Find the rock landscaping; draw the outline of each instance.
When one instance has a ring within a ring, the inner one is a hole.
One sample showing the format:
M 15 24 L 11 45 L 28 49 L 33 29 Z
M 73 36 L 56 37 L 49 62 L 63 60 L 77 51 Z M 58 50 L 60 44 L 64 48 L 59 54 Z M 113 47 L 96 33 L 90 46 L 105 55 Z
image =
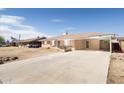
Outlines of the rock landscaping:
M 0 64 L 2 64 L 12 61 L 19 59 L 18 57 L 0 57 Z
M 124 84 L 124 53 L 113 53 L 111 57 L 111 60 L 109 70 L 107 83 L 110 84 Z
M 54 53 L 60 52 L 58 49 L 54 48 L 48 48 L 50 49 L 44 48 L 33 48 L 19 47 L 1 47 L 0 50 L 0 57 L 5 57 L 3 58 L 7 57 L 11 57 L 12 58 L 7 58 L 7 60 L 11 60 L 18 59 L 16 57 L 20 58 L 17 60 L 23 60 L 37 57 L 47 55 Z M 6 61 L 9 62 L 11 61 Z

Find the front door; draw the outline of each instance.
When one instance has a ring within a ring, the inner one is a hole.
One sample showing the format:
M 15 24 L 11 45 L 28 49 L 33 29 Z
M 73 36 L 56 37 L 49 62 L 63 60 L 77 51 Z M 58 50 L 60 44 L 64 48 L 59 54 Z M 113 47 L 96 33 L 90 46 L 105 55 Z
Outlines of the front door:
M 57 46 L 60 47 L 60 41 L 57 41 Z
M 89 48 L 89 41 L 86 41 L 86 48 Z

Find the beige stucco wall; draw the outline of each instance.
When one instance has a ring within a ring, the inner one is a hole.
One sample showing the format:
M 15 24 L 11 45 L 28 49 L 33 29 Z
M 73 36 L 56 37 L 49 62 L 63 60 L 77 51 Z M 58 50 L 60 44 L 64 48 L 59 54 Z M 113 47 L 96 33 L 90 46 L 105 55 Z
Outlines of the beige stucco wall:
M 69 41 L 69 45 L 72 46 L 73 49 L 76 50 L 90 49 L 91 50 L 99 50 L 100 48 L 100 40 L 94 40 L 96 39 L 92 40 L 94 39 L 90 40 L 71 40 Z M 51 45 L 49 44 L 44 43 L 46 44 L 42 44 L 42 47 L 51 47 Z M 60 46 L 64 46 L 64 42 L 62 39 L 60 42 Z M 89 41 L 89 48 L 86 48 L 86 41 Z M 57 43 L 56 44 L 57 46 Z
M 73 49 L 75 45 L 74 40 L 70 40 L 70 45 Z
M 61 40 L 59 40 L 60 41 L 60 45 L 58 45 L 58 41 L 55 41 L 53 42 L 53 40 L 51 40 L 49 44 L 47 43 L 47 41 L 44 41 L 44 44 L 42 44 L 42 47 L 45 47 L 46 48 L 46 47 L 59 47 L 60 46 L 61 47 L 61 46 L 64 46 L 64 41 Z M 54 44 L 53 44 L 54 43 Z
M 106 42 L 103 40 L 101 40 L 100 43 L 100 49 L 103 50 L 110 50 L 110 43 Z
M 93 40 L 89 40 L 90 45 L 89 43 L 89 49 L 98 50 L 100 49 L 100 40 L 94 39 L 95 40 L 91 39 Z
M 73 41 L 72 42 L 72 47 L 76 50 L 86 49 L 85 48 L 85 40 L 75 40 Z
M 93 40 L 74 40 L 72 46 L 75 50 L 89 49 L 92 50 L 99 50 L 100 48 L 100 40 L 93 39 L 95 40 L 91 39 Z M 89 41 L 89 48 L 86 48 L 86 41 Z
M 46 48 L 51 46 L 49 45 L 51 44 L 42 44 L 42 47 Z
M 124 41 L 120 41 L 121 48 L 124 53 Z
M 64 41 L 62 39 L 60 42 L 60 46 L 64 46 Z
M 47 41 L 44 41 L 44 43 L 42 43 L 42 47 L 45 48 L 47 48 L 51 46 L 50 44 L 47 44 Z

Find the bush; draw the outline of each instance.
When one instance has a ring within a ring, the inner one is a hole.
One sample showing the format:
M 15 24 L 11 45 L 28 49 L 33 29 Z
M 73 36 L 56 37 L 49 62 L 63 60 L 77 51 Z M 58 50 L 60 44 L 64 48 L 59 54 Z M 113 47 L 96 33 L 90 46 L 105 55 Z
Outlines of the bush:
M 50 49 L 50 47 L 47 47 L 47 49 Z
M 109 44 L 110 42 L 110 40 L 105 40 L 104 43 Z
M 3 60 L 0 60 L 0 64 L 4 64 Z
M 14 60 L 18 59 L 18 57 L 13 57 L 12 60 Z
M 1 35 L 0 37 L 0 44 L 2 44 L 6 41 L 5 40 Z

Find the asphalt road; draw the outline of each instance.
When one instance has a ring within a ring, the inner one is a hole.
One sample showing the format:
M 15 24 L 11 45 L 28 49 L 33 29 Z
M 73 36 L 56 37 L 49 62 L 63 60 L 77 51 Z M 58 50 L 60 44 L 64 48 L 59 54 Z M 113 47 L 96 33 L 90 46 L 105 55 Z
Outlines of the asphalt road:
M 45 56 L 23 60 L 6 64 L 2 65 L 0 65 L 0 80 L 2 83 L 13 84 L 55 84 L 97 84 L 102 84 L 106 83 L 107 76 L 109 63 L 110 58 L 110 54 L 108 52 L 96 51 L 72 51 L 74 52 L 60 53 L 56 53 Z

